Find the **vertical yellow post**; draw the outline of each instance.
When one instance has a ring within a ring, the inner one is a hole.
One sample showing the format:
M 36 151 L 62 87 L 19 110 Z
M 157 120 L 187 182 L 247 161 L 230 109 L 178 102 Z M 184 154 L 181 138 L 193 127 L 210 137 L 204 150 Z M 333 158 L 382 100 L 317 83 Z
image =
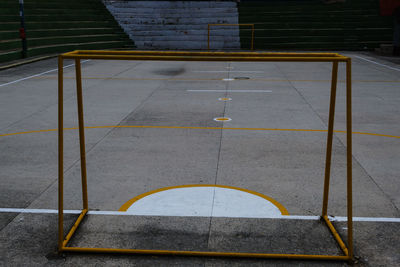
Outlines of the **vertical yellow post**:
M 80 59 L 75 59 L 76 80 L 77 92 L 78 117 L 79 125 L 79 131 L 80 149 L 81 169 L 82 191 L 83 209 L 88 209 L 87 181 L 86 163 L 85 140 L 84 129 L 83 106 L 82 85 L 81 68 Z
M 210 49 L 210 26 L 208 23 L 208 52 Z
M 331 168 L 332 148 L 333 133 L 334 125 L 335 108 L 336 96 L 337 83 L 338 67 L 338 62 L 333 62 L 332 70 L 331 87 L 330 103 L 329 112 L 328 126 L 327 143 L 326 157 L 325 168 L 325 175 L 324 186 L 323 201 L 322 216 L 327 216 L 328 202 L 329 194 L 330 172 Z
M 62 249 L 64 236 L 63 233 L 63 59 L 61 55 L 58 58 L 58 247 L 59 251 Z
M 351 58 L 349 58 L 346 63 L 346 127 L 347 149 L 347 215 L 348 223 L 347 221 L 348 227 L 348 245 L 349 257 L 351 261 L 353 258 L 353 225 L 352 202 L 352 99 L 351 101 L 352 95 L 352 78 L 351 80 L 352 73 L 351 66 L 352 66 L 351 62 Z
M 252 33 L 251 46 L 251 50 L 254 50 L 254 36 L 255 32 L 254 34 L 255 29 L 254 28 L 254 24 L 252 24 Z

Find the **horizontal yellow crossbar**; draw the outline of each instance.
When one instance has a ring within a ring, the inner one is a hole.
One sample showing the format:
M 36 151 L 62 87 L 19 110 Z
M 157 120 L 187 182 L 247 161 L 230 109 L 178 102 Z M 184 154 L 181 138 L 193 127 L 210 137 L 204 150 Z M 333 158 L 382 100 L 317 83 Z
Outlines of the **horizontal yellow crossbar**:
M 261 56 L 265 57 L 280 56 L 291 56 L 314 57 L 324 57 L 328 56 L 341 57 L 346 57 L 341 55 L 337 53 L 307 53 L 285 52 L 200 52 L 178 51 L 142 51 L 138 50 L 128 51 L 118 51 L 96 50 L 77 50 L 68 52 L 61 55 L 93 54 L 118 55 L 157 55 L 161 56 L 163 55 L 186 56 L 200 56 L 204 55 L 215 56 L 224 56 L 228 57 L 237 56 Z
M 299 62 L 345 62 L 349 60 L 349 58 L 335 53 L 269 53 L 247 52 L 170 52 L 148 51 L 98 51 L 94 50 L 88 51 L 86 50 L 80 51 L 79 50 L 63 54 L 59 57 L 73 59 L 94 59 L 117 60 L 147 60 L 170 61 L 236 61 L 259 62 L 276 62 L 280 61 Z

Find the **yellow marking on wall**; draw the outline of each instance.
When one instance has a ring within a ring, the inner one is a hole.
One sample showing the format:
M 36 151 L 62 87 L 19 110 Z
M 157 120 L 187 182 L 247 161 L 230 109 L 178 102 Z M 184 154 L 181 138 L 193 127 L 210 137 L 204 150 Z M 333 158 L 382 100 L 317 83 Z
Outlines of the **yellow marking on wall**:
M 105 126 L 87 126 L 83 128 L 87 129 L 91 129 L 114 128 L 143 128 L 166 129 L 187 129 L 210 130 L 235 130 L 258 131 L 281 131 L 304 132 L 327 132 L 327 130 L 313 129 L 291 129 L 269 128 L 246 128 L 224 127 L 207 127 L 185 126 L 154 126 L 132 125 L 107 125 Z M 51 132 L 55 132 L 59 129 L 48 129 L 44 130 L 40 130 L 20 132 L 4 134 L 1 134 L 0 137 L 3 137 L 17 135 L 34 133 Z M 351 132 L 354 134 L 366 135 L 384 137 L 400 139 L 400 136 L 373 133 L 363 132 Z M 77 130 L 79 127 L 72 127 L 70 128 L 64 128 L 64 130 Z M 335 133 L 346 133 L 345 131 L 339 130 L 334 130 Z
M 120 207 L 119 211 L 127 211 L 129 208 L 131 206 L 137 201 L 147 196 L 163 191 L 180 188 L 201 187 L 217 187 L 237 190 L 249 193 L 258 196 L 267 200 L 275 205 L 280 211 L 282 215 L 289 215 L 289 214 L 287 210 L 284 206 L 274 199 L 268 196 L 262 194 L 255 191 L 250 190 L 237 187 L 223 185 L 205 184 L 193 184 L 191 185 L 183 185 L 167 187 L 162 188 L 147 192 L 137 196 L 129 200 Z

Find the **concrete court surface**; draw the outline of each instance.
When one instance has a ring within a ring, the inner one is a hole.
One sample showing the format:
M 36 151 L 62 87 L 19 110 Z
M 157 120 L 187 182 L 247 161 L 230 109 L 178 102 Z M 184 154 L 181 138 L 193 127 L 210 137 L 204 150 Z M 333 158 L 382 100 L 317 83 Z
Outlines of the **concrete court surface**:
M 316 218 L 321 212 L 326 134 L 327 127 L 331 69 L 331 63 L 290 63 L 92 61 L 82 62 L 88 176 L 90 209 L 98 212 L 87 217 L 71 241 L 74 246 L 159 249 L 227 251 L 239 252 L 341 254 L 325 226 Z M 57 239 L 57 85 L 56 58 L 0 71 L 0 266 L 47 265 L 170 266 L 344 266 L 344 262 L 288 261 L 278 260 L 73 254 L 56 255 Z M 358 266 L 400 266 L 400 182 L 400 66 L 366 54 L 343 53 L 353 58 L 353 149 L 355 252 Z M 77 216 L 73 211 L 81 209 L 79 146 L 77 129 L 65 130 L 65 208 L 73 213 L 65 215 L 65 228 L 69 229 Z M 346 216 L 345 182 L 346 152 L 344 133 L 336 132 L 334 138 L 329 214 L 341 217 Z M 71 61 L 65 61 L 64 128 L 77 128 L 77 118 L 74 68 Z M 340 64 L 335 126 L 335 130 L 345 130 L 345 101 L 344 64 Z M 343 218 L 334 223 L 342 237 L 346 238 L 346 224 Z M 117 211 L 125 207 L 130 216 L 107 215 L 102 211 Z M 283 219 L 283 209 L 291 216 L 309 216 Z M 231 121 L 215 121 L 219 117 L 231 118 Z

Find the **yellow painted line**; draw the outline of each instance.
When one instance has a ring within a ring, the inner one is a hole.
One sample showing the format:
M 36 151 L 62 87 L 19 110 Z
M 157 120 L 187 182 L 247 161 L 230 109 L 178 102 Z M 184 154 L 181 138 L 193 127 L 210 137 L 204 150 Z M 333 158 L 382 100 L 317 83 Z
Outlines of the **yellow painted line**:
M 250 190 L 237 187 L 223 185 L 205 184 L 194 184 L 190 185 L 183 185 L 167 187 L 162 188 L 147 192 L 137 196 L 129 200 L 120 207 L 119 211 L 127 211 L 129 208 L 131 206 L 137 201 L 145 197 L 156 193 L 173 189 L 181 188 L 202 187 L 215 187 L 231 189 L 237 190 L 249 193 L 255 195 L 256 195 L 267 200 L 275 205 L 280 211 L 282 215 L 289 215 L 289 214 L 286 208 L 280 203 L 274 199 L 268 196 L 262 194 L 255 191 Z
M 89 79 L 87 80 L 93 79 L 95 80 L 99 79 L 104 80 L 102 79 L 111 80 L 128 80 L 147 81 L 145 80 L 152 81 L 221 81 L 221 78 L 133 78 L 117 77 L 119 78 L 113 77 L 82 77 L 82 79 Z M 297 80 L 275 79 L 252 78 L 244 81 L 256 81 L 277 82 L 332 82 L 329 80 Z M 368 83 L 400 83 L 400 80 L 354 80 L 351 82 Z M 39 77 L 34 77 L 34 79 L 57 79 L 57 76 L 41 76 Z M 75 79 L 75 77 L 64 77 L 64 79 Z M 345 83 L 346 81 L 340 79 L 339 83 Z M 239 80 L 242 81 L 244 80 Z
M 0 135 L 0 137 L 10 136 L 24 134 L 36 133 L 49 132 L 54 132 L 58 130 L 59 129 L 47 129 L 43 130 L 36 130 L 32 131 L 20 132 L 4 134 Z M 71 128 L 64 128 L 64 130 L 77 130 L 78 128 L 79 127 L 75 127 Z M 87 128 L 86 126 L 85 128 Z
M 226 117 L 217 117 L 219 118 L 214 118 L 215 121 L 231 121 L 231 119 Z
M 12 133 L 4 134 L 0 135 L 0 137 L 10 136 L 14 135 L 27 134 L 34 133 L 49 132 L 57 131 L 57 129 L 48 129 L 46 130 L 40 130 L 32 131 L 20 132 Z
M 188 129 L 211 130 L 235 130 L 258 131 L 280 131 L 303 132 L 327 132 L 327 130 L 313 129 L 291 129 L 269 128 L 246 128 L 224 127 L 206 127 L 184 126 L 154 126 L 132 125 L 108 125 L 104 126 L 86 126 L 85 129 L 91 129 L 114 128 L 143 128 L 166 129 Z M 0 137 L 12 136 L 15 135 L 35 133 L 50 132 L 54 132 L 58 129 L 47 129 L 45 130 L 41 130 L 21 132 L 11 133 L 5 134 L 1 134 Z M 366 135 L 384 137 L 400 139 L 400 136 L 373 133 L 361 132 L 351 132 L 354 134 Z M 70 128 L 64 128 L 64 130 L 77 130 L 79 127 L 72 127 Z M 346 131 L 338 130 L 334 130 L 335 133 L 346 133 Z

